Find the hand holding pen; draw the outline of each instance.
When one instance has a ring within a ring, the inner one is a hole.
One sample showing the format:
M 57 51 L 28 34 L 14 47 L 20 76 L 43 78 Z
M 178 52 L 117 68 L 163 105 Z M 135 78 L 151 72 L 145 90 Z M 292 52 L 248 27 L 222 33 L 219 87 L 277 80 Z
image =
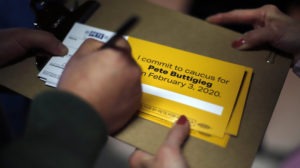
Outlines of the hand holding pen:
M 123 31 L 120 33 L 116 33 L 114 37 L 105 44 L 93 39 L 86 40 L 72 57 L 66 66 L 58 84 L 58 88 L 76 95 L 83 99 L 95 109 L 102 118 L 108 129 L 109 133 L 114 133 L 125 125 L 135 114 L 140 107 L 141 97 L 141 69 L 134 61 L 131 55 L 131 52 L 123 52 L 126 51 L 130 51 L 130 47 L 127 41 L 120 37 L 128 31 Z

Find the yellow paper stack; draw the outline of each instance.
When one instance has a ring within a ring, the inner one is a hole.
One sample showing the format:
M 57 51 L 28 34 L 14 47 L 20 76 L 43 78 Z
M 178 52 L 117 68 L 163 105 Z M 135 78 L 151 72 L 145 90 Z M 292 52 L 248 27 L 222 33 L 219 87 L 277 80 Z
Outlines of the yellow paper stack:
M 136 38 L 128 36 L 126 37 L 131 45 L 133 57 L 142 69 L 142 85 L 143 91 L 142 106 L 140 116 L 147 119 L 165 126 L 171 127 L 180 115 L 185 115 L 191 124 L 191 135 L 198 138 L 225 148 L 231 136 L 237 136 L 242 115 L 252 75 L 252 69 L 244 66 L 230 63 L 200 55 L 172 48 Z M 69 53 L 63 57 L 52 57 L 42 70 L 38 75 L 48 86 L 56 87 L 65 66 L 76 50 L 87 38 L 92 38 L 104 42 L 111 38 L 114 33 L 109 31 L 78 23 L 76 23 L 65 38 L 64 43 L 69 48 Z
M 217 145 L 222 147 L 226 147 L 231 136 L 237 136 L 249 87 L 251 80 L 253 70 L 251 68 L 219 60 L 196 54 L 184 51 L 128 36 L 128 40 L 131 45 L 133 56 L 142 69 L 142 83 L 143 92 L 142 105 L 140 117 L 144 118 L 165 126 L 171 127 L 180 115 L 185 115 L 191 124 L 191 135 L 195 137 Z

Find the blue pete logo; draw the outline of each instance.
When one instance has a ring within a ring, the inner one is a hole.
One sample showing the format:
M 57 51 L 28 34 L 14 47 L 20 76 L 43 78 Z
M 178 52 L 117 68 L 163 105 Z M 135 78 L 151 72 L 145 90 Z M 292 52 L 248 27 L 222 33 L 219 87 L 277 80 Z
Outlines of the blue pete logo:
M 102 33 L 97 32 L 93 31 L 90 31 L 88 35 L 90 37 L 94 37 L 99 39 L 103 39 L 104 38 L 104 34 Z

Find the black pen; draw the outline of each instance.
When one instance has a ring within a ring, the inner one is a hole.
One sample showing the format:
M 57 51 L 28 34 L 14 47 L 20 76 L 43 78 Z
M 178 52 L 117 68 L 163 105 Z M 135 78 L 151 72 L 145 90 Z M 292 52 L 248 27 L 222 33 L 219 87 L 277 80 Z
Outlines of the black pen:
M 129 18 L 126 22 L 122 24 L 120 28 L 116 31 L 115 35 L 110 38 L 101 48 L 102 49 L 110 47 L 114 45 L 116 41 L 117 40 L 128 32 L 139 20 L 140 19 L 136 16 L 133 16 Z

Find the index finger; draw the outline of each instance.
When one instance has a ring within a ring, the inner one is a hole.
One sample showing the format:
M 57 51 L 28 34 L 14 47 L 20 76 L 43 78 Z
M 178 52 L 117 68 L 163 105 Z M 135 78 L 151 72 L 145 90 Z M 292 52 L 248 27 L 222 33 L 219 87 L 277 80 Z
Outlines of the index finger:
M 91 39 L 86 39 L 80 46 L 76 52 L 76 55 L 84 55 L 88 53 L 94 52 L 100 49 L 101 47 L 101 45 L 102 47 L 104 43 L 94 39 L 89 38 Z
M 216 24 L 228 24 L 232 23 L 237 24 L 247 24 L 252 25 L 256 23 L 264 23 L 265 13 L 260 7 L 259 9 L 246 9 L 234 10 L 229 12 L 221 13 L 215 15 L 209 16 L 211 17 L 206 18 L 206 21 Z
M 128 41 L 123 38 L 120 38 L 111 45 L 105 48 L 102 48 L 103 52 L 105 50 L 109 51 L 108 50 L 112 51 L 113 49 L 113 51 L 118 53 L 130 63 L 133 65 L 137 65 L 137 63 L 133 57 L 132 53 L 131 52 L 131 47 Z
M 91 38 L 86 40 L 85 40 L 78 49 L 76 53 L 79 55 L 83 55 L 87 53 L 94 52 L 102 50 L 107 50 L 105 49 L 112 50 L 110 49 L 116 50 L 121 52 L 125 52 L 127 54 L 131 52 L 131 49 L 128 42 L 125 39 L 121 38 L 117 40 L 113 46 L 105 48 L 101 48 L 106 44 L 104 43 L 99 41 Z

